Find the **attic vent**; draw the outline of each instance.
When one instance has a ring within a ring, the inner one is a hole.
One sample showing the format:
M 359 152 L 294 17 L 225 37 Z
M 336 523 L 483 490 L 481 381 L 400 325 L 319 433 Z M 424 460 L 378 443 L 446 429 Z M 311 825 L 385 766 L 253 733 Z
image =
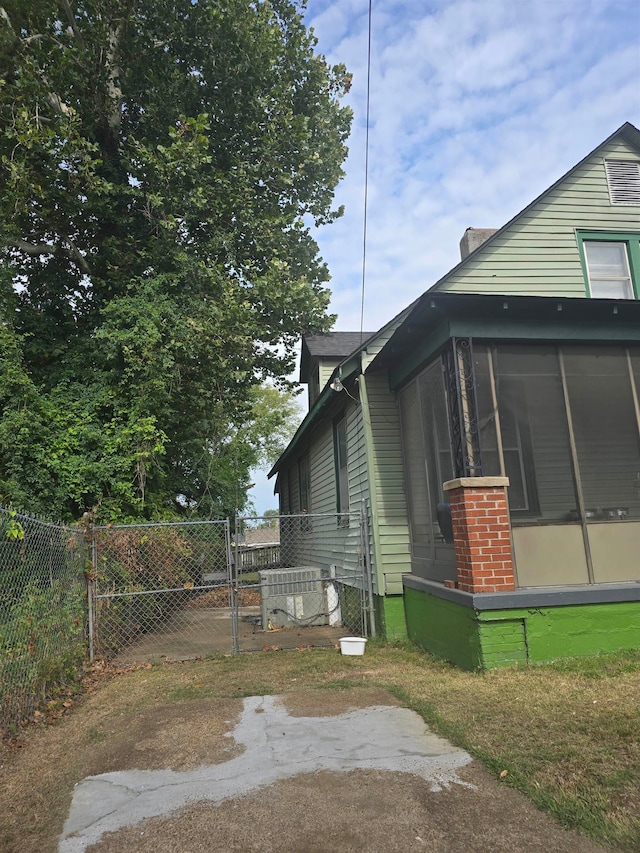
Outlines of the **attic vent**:
M 605 160 L 605 165 L 608 182 L 611 204 L 632 205 L 640 205 L 640 162 L 636 161 L 610 160 Z

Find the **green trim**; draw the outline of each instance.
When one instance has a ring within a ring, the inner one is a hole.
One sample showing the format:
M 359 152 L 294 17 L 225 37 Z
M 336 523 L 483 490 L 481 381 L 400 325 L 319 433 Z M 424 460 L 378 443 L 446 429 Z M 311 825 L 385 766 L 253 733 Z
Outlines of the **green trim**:
M 423 338 L 419 344 L 412 350 L 407 358 L 394 368 L 389 369 L 389 385 L 391 391 L 395 390 L 407 381 L 412 375 L 423 367 L 425 363 L 433 359 L 452 336 L 450 320 L 445 319 L 440 326 Z
M 314 424 L 316 415 L 335 399 L 336 393 L 327 385 L 315 402 L 305 417 L 288 445 L 267 475 L 268 479 L 280 471 L 284 464 L 293 454 L 298 445 L 310 430 Z
M 396 391 L 432 360 L 442 348 L 448 337 L 470 337 L 476 340 L 497 341 L 506 340 L 514 342 L 522 341 L 568 343 L 640 343 L 640 323 L 617 322 L 613 313 L 616 306 L 611 304 L 612 317 L 596 325 L 587 321 L 571 322 L 551 322 L 543 320 L 530 322 L 520 322 L 512 320 L 507 316 L 499 319 L 489 318 L 453 318 L 437 328 L 434 338 L 429 333 L 423 343 L 416 347 L 404 360 L 389 369 L 389 386 L 391 391 Z M 509 298 L 504 298 L 504 302 L 508 305 Z M 558 305 L 562 306 L 562 301 L 558 299 Z M 558 311 L 558 316 L 562 317 L 562 311 Z
M 581 264 L 585 281 L 585 294 L 592 299 L 591 287 L 588 274 L 588 270 L 584 248 L 584 243 L 592 241 L 613 242 L 624 242 L 627 246 L 632 288 L 636 299 L 640 299 L 640 233 L 632 232 L 602 231 L 579 229 L 576 233 Z

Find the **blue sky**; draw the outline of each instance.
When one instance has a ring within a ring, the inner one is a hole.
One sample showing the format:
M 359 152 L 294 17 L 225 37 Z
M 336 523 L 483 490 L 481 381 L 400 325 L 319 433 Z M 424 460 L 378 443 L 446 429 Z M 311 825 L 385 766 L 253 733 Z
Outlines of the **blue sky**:
M 399 0 L 373 0 L 368 218 L 364 330 L 377 329 L 450 269 L 459 260 L 459 241 L 466 227 L 500 227 L 627 120 L 640 127 L 640 0 Z M 318 39 L 317 49 L 332 63 L 343 62 L 353 74 L 353 88 L 345 100 L 354 109 L 354 120 L 344 178 L 336 193 L 336 204 L 345 204 L 345 217 L 315 234 L 331 273 L 332 312 L 337 314 L 336 330 L 359 330 L 361 299 L 368 0 L 308 0 L 305 19 Z M 277 505 L 271 483 L 256 471 L 251 495 L 257 512 Z

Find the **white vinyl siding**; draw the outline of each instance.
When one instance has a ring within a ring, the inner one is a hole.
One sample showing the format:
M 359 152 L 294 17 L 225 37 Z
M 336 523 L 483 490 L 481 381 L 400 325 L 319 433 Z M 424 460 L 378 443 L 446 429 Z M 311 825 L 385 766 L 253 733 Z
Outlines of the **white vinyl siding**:
M 437 289 L 455 292 L 585 297 L 587 293 L 576 233 L 578 229 L 607 231 L 632 232 L 640 230 L 640 208 L 611 204 L 605 168 L 605 158 L 614 158 L 640 161 L 639 154 L 622 140 L 614 140 L 591 157 L 587 162 L 515 220 L 502 234 L 480 250 L 476 256 L 444 279 Z

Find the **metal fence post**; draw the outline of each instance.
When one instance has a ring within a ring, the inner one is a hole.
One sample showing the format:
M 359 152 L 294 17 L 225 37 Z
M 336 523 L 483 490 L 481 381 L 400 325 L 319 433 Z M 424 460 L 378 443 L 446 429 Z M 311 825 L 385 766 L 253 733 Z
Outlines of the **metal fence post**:
M 238 612 L 239 603 L 238 596 L 238 562 L 239 558 L 238 537 L 239 524 L 240 520 L 237 515 L 235 518 L 235 549 L 231 544 L 231 539 L 230 541 L 229 555 L 230 599 L 232 635 L 232 654 L 238 654 L 240 650 L 239 645 L 239 635 Z
M 368 516 L 366 506 L 364 499 L 361 503 L 361 519 L 360 523 L 362 548 L 363 570 L 365 575 L 369 606 L 369 625 L 371 637 L 376 637 L 376 631 L 375 608 L 372 575 L 372 569 L 369 551 L 369 537 Z
M 89 657 L 90 664 L 94 662 L 95 654 L 95 621 L 96 617 L 95 606 L 95 590 L 97 575 L 97 541 L 95 525 L 92 523 L 90 527 L 91 567 L 91 572 L 85 572 L 87 597 L 88 621 Z

